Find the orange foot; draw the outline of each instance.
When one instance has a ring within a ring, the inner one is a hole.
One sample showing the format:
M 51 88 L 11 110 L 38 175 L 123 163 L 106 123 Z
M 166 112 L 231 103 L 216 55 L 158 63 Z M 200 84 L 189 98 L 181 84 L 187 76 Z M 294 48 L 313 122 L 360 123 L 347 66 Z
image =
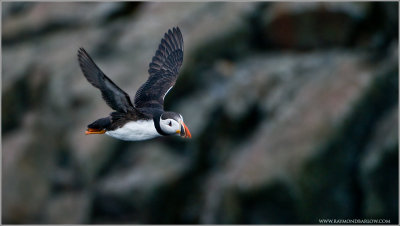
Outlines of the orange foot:
M 93 134 L 103 134 L 107 131 L 104 129 L 96 129 L 88 128 L 85 132 L 86 135 Z

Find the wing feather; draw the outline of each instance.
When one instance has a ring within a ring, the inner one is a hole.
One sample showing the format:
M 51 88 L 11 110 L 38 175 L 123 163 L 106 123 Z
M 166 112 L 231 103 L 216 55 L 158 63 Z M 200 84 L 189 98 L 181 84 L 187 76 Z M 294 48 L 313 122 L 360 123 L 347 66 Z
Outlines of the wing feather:
M 110 107 L 115 110 L 119 112 L 123 112 L 125 113 L 133 108 L 129 95 L 122 90 L 110 79 L 106 76 L 94 62 L 87 52 L 83 48 L 79 48 L 78 53 L 78 59 L 80 67 L 85 77 L 92 85 L 100 90 L 103 98 Z
M 151 63 L 150 62 L 148 72 L 150 76 L 146 82 L 139 88 L 135 96 L 134 105 L 139 108 L 146 107 L 159 107 L 163 108 L 164 98 L 170 89 L 174 86 L 179 73 L 179 70 L 183 61 L 183 37 L 180 30 L 178 27 L 170 29 L 164 35 L 156 51 Z

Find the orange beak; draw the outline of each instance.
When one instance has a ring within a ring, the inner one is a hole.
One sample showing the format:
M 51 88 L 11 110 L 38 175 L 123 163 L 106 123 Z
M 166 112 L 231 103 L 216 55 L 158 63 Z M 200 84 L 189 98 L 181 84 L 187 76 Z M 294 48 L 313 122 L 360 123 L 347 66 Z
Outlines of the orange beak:
M 93 134 L 103 134 L 107 131 L 104 129 L 96 129 L 88 128 L 85 132 L 86 135 Z
M 188 128 L 182 120 L 182 125 L 184 128 L 183 132 L 181 129 L 181 136 L 185 138 L 191 138 L 191 134 Z

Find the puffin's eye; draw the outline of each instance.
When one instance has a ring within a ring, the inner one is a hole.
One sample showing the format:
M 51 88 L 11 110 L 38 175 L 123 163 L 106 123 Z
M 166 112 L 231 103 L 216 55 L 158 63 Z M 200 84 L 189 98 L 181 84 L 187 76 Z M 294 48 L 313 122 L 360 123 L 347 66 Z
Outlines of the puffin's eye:
M 172 122 L 170 120 L 168 125 L 171 127 L 172 127 Z

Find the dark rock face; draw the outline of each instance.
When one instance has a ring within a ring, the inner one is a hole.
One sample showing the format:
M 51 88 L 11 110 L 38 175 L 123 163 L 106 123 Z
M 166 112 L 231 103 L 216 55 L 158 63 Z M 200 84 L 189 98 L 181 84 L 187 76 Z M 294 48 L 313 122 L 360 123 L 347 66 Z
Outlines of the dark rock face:
M 167 224 L 190 223 L 225 224 L 249 224 L 320 223 L 319 219 L 383 219 L 398 224 L 398 3 L 105 3 L 33 3 L 7 2 L 2 4 L 2 156 L 3 162 L 2 223 L 86 224 L 90 223 Z M 107 115 L 110 111 L 97 90 L 87 83 L 78 66 L 76 52 L 79 47 L 85 47 L 103 71 L 131 96 L 147 78 L 148 65 L 163 34 L 167 29 L 177 25 L 182 29 L 185 43 L 184 63 L 178 82 L 165 99 L 166 109 L 182 113 L 193 135 L 191 140 L 169 137 L 140 142 L 123 142 L 103 135 L 84 136 L 86 125 L 96 119 Z

